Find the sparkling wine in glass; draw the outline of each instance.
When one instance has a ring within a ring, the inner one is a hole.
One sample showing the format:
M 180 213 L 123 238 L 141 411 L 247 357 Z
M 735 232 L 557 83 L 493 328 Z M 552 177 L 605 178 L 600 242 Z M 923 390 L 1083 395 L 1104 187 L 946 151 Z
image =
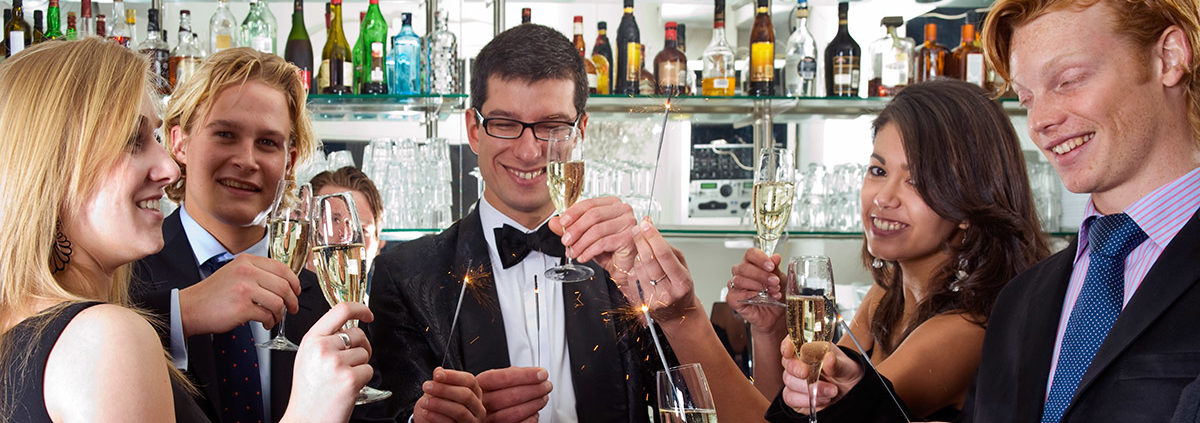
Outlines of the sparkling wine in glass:
M 328 303 L 333 307 L 342 302 L 355 302 L 366 304 L 369 287 L 367 276 L 370 264 L 365 256 L 364 236 L 353 197 L 350 193 L 344 192 L 316 197 L 314 201 L 316 212 L 313 217 L 313 246 L 312 251 L 320 287 Z M 363 386 L 356 399 L 356 405 L 374 402 L 390 397 L 392 392 Z M 358 320 L 347 321 L 347 327 L 357 327 Z
M 298 187 L 295 180 L 283 180 L 278 185 L 276 195 L 267 221 L 268 245 L 268 256 L 285 264 L 298 276 L 304 268 L 311 249 L 311 219 L 312 193 L 311 186 L 306 183 Z M 298 345 L 287 339 L 284 329 L 286 310 L 279 323 L 276 336 L 270 340 L 257 346 L 280 351 L 298 351 Z
M 764 148 L 759 155 L 755 173 L 755 181 L 753 189 L 753 216 L 759 247 L 769 257 L 774 254 L 775 248 L 787 225 L 791 212 L 795 193 L 794 168 L 789 151 L 783 148 Z M 762 305 L 783 306 L 784 304 L 771 298 L 765 290 L 753 297 L 744 300 L 745 303 Z
M 690 363 L 657 372 L 658 404 L 659 421 L 666 423 L 717 423 L 717 417 L 714 402 L 707 382 L 700 364 L 696 363 Z
M 803 256 L 792 259 L 789 263 L 785 289 L 786 315 L 788 331 L 794 345 L 798 359 L 810 367 L 807 380 L 810 390 L 810 423 L 816 423 L 815 398 L 815 385 L 820 375 L 822 359 L 831 348 L 837 320 L 834 304 L 835 298 L 832 268 L 827 256 Z
M 582 149 L 578 148 L 578 131 L 574 126 L 564 125 L 550 130 L 546 141 L 547 181 L 551 199 L 558 213 L 562 213 L 580 198 L 584 187 L 584 162 L 582 158 Z M 591 279 L 595 273 L 592 269 L 575 263 L 572 258 L 573 252 L 568 247 L 567 252 L 568 263 L 546 270 L 545 275 L 552 280 L 564 282 L 576 282 Z

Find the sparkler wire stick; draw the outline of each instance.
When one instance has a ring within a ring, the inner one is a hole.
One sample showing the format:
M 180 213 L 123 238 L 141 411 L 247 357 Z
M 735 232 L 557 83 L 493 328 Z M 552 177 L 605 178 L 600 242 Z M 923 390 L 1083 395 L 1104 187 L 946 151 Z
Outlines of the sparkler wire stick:
M 682 397 L 682 391 L 674 381 L 671 375 L 670 367 L 667 361 L 656 331 L 653 318 L 649 314 L 649 307 L 646 302 L 640 282 L 639 280 L 637 285 L 639 297 L 642 302 L 641 310 L 647 323 L 647 325 L 651 333 L 651 337 L 663 366 L 663 371 L 667 378 L 668 382 L 672 389 L 672 393 L 676 396 L 676 400 L 675 404 L 681 408 L 677 411 L 682 415 L 683 411 L 684 400 Z
M 535 362 L 537 367 L 540 367 L 540 352 L 541 342 L 540 333 L 541 329 L 540 320 L 540 291 L 538 285 L 537 275 L 533 275 L 534 287 L 535 307 L 537 331 L 536 332 L 536 346 L 537 344 Z
M 459 314 L 465 293 L 466 288 L 469 282 L 469 277 L 464 277 L 464 278 L 453 317 L 451 327 L 444 345 L 443 351 L 444 353 L 441 367 L 445 368 L 446 364 L 446 361 L 450 355 L 448 350 L 449 344 L 451 341 L 456 324 L 459 317 Z
M 661 154 L 664 143 L 666 127 L 671 108 L 671 101 L 673 97 L 673 92 L 668 94 L 664 108 L 662 123 L 662 129 L 660 135 L 656 152 L 656 158 L 653 172 L 650 176 L 651 182 L 647 200 L 645 216 L 649 216 L 653 208 L 653 202 L 658 170 L 661 160 Z
M 867 354 L 843 318 L 840 309 L 834 300 L 826 296 L 826 304 L 832 305 L 834 311 L 839 324 L 850 338 L 860 354 L 867 357 Z M 875 373 L 881 384 L 889 395 L 895 405 L 907 422 L 911 423 L 912 421 L 907 414 L 892 389 L 889 389 L 883 378 L 879 373 L 871 361 L 867 359 L 866 363 Z

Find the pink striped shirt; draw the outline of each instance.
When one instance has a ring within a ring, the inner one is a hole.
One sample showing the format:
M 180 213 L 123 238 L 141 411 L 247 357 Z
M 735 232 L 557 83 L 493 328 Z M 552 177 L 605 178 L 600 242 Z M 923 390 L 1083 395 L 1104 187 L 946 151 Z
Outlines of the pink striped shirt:
M 1200 207 L 1200 167 L 1157 189 L 1129 206 L 1125 211 L 1147 235 L 1148 239 L 1134 249 L 1126 259 L 1124 275 L 1124 305 L 1128 303 L 1147 274 L 1162 252 Z M 1078 247 L 1058 327 L 1052 364 L 1047 383 L 1047 396 L 1054 377 L 1061 345 L 1069 317 L 1078 298 L 1090 263 L 1088 239 L 1088 232 L 1092 217 L 1101 216 L 1090 200 L 1086 207 L 1078 238 Z

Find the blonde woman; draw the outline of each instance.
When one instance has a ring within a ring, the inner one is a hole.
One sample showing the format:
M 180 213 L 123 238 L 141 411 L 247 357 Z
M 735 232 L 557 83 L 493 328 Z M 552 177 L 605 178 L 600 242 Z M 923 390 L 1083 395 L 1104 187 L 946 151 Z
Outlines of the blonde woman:
M 42 44 L 6 60 L 0 68 L 0 160 L 0 227 L 5 235 L 0 240 L 0 357 L 3 394 L 0 398 L 0 420 L 21 422 L 202 421 L 207 420 L 186 394 L 187 384 L 168 361 L 158 335 L 142 314 L 126 307 L 130 263 L 161 248 L 162 214 L 156 208 L 164 187 L 179 178 L 179 170 L 156 139 L 155 130 L 160 123 L 152 98 L 146 59 L 114 44 L 93 38 L 79 41 Z M 348 418 L 355 393 L 370 378 L 369 347 L 361 331 L 339 332 L 341 324 L 349 318 L 372 318 L 364 307 L 338 307 L 321 319 L 305 337 L 297 357 L 293 404 L 283 421 L 343 421 Z

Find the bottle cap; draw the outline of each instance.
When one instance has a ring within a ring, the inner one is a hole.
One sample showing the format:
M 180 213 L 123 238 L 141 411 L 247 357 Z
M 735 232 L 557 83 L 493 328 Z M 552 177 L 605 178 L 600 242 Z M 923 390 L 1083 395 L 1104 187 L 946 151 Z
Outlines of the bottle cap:
M 577 15 L 573 17 L 573 22 L 576 23 L 582 23 L 584 17 Z
M 887 27 L 898 27 L 903 26 L 904 22 L 903 17 L 899 16 L 889 16 L 881 19 L 880 25 Z
M 599 21 L 597 24 L 598 31 L 599 30 L 605 30 L 607 29 L 607 25 L 606 21 Z

